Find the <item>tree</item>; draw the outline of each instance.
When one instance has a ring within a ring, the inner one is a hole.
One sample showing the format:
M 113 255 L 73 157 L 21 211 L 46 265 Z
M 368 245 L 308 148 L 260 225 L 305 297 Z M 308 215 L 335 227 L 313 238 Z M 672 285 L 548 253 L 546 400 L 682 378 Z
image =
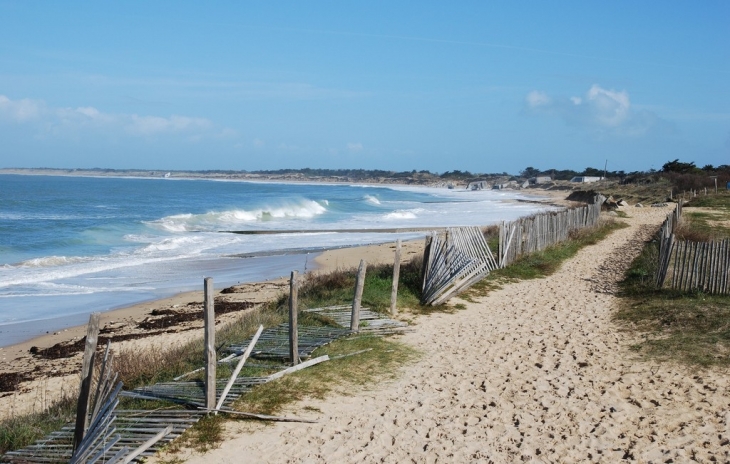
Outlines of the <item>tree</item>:
M 530 166 L 530 167 L 525 168 L 520 174 L 521 176 L 527 178 L 534 177 L 538 176 L 541 172 L 540 170 Z
M 697 169 L 694 162 L 685 163 L 675 159 L 676 160 L 665 163 L 662 167 L 662 171 L 666 173 L 671 172 L 686 174 L 687 173 L 695 172 Z
M 589 167 L 588 167 L 581 173 L 585 176 L 594 177 L 603 177 L 603 171 L 595 168 Z

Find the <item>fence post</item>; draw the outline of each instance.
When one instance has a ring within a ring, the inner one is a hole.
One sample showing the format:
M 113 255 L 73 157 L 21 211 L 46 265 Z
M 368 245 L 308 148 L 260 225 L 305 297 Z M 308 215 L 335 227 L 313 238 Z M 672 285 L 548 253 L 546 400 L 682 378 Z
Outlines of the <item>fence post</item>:
M 88 423 L 88 407 L 91 391 L 91 383 L 93 378 L 94 370 L 93 370 L 98 338 L 100 321 L 100 313 L 96 312 L 90 315 L 87 331 L 81 375 L 81 382 L 77 410 L 73 444 L 74 452 L 83 439 Z
M 364 284 L 367 264 L 365 260 L 361 260 L 359 266 L 356 280 L 355 293 L 352 306 L 351 323 L 351 331 L 358 332 L 359 330 L 360 308 Z
M 290 350 L 289 352 L 292 366 L 299 364 L 298 339 L 298 293 L 297 270 L 291 272 L 289 306 L 289 338 Z
M 217 365 L 215 346 L 215 327 L 214 296 L 213 279 L 207 276 L 204 280 L 204 318 L 205 372 L 206 377 L 205 386 L 205 406 L 208 411 L 215 409 L 216 401 L 216 363 Z
M 399 277 L 401 257 L 401 241 L 399 238 L 396 243 L 395 256 L 394 261 L 393 276 L 391 296 L 391 304 L 390 309 L 391 315 L 397 315 L 397 298 L 399 281 Z

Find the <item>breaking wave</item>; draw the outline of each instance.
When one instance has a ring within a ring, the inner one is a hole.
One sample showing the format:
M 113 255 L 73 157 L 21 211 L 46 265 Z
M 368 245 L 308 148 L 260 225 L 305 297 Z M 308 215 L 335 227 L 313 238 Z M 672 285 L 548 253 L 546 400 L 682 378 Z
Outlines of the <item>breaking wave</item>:
M 202 214 L 184 214 L 168 216 L 158 220 L 147 222 L 151 226 L 169 232 L 193 232 L 226 230 L 234 226 L 260 222 L 291 219 L 310 219 L 326 213 L 328 202 L 324 200 L 320 202 L 309 200 L 303 200 L 298 202 L 291 202 L 272 207 L 267 207 L 249 210 L 237 210 L 215 211 Z

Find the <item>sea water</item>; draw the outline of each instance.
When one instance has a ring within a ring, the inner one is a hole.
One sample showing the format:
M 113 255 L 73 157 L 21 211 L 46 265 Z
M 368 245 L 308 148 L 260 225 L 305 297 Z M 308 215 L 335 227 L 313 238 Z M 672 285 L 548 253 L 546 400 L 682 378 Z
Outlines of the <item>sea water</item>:
M 366 229 L 419 228 L 492 224 L 536 212 L 546 206 L 513 200 L 524 197 L 514 192 L 453 190 L 427 187 L 248 182 L 189 179 L 0 175 L 0 346 L 12 344 L 47 331 L 84 323 L 92 311 L 103 311 L 201 288 L 203 277 L 213 277 L 216 288 L 237 283 L 266 280 L 311 268 L 315 251 L 327 248 L 384 242 L 423 236 L 425 232 L 395 233 L 360 232 Z M 264 231 L 268 234 L 235 234 L 228 231 Z

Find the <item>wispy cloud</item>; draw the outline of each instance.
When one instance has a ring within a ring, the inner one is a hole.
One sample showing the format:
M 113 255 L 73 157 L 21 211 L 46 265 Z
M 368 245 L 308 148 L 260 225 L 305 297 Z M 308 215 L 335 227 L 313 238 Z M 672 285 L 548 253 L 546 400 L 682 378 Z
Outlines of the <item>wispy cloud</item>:
M 602 88 L 598 85 L 594 85 L 582 96 L 560 97 L 552 97 L 543 92 L 533 91 L 526 95 L 526 105 L 528 113 L 547 115 L 561 118 L 569 125 L 585 127 L 611 134 L 627 136 L 641 136 L 652 130 L 673 130 L 673 126 L 649 110 L 633 109 L 628 92 Z
M 364 147 L 363 147 L 362 143 L 356 142 L 351 142 L 347 144 L 347 148 L 350 152 L 354 153 L 362 151 Z
M 176 115 L 165 116 L 112 113 L 103 112 L 94 107 L 50 107 L 44 101 L 27 99 L 13 100 L 4 95 L 0 95 L 0 121 L 4 121 L 19 124 L 39 124 L 39 130 L 58 134 L 65 129 L 73 129 L 78 131 L 99 129 L 120 131 L 132 136 L 151 136 L 163 134 L 183 134 L 199 137 L 206 135 L 214 135 L 215 126 L 209 119 Z M 217 134 L 224 134 L 228 136 L 236 132 L 231 129 L 217 129 Z
M 26 122 L 38 118 L 45 106 L 42 102 L 40 102 L 28 99 L 16 100 L 11 100 L 7 97 L 3 95 L 0 95 L 0 118 L 4 118 L 18 122 Z

